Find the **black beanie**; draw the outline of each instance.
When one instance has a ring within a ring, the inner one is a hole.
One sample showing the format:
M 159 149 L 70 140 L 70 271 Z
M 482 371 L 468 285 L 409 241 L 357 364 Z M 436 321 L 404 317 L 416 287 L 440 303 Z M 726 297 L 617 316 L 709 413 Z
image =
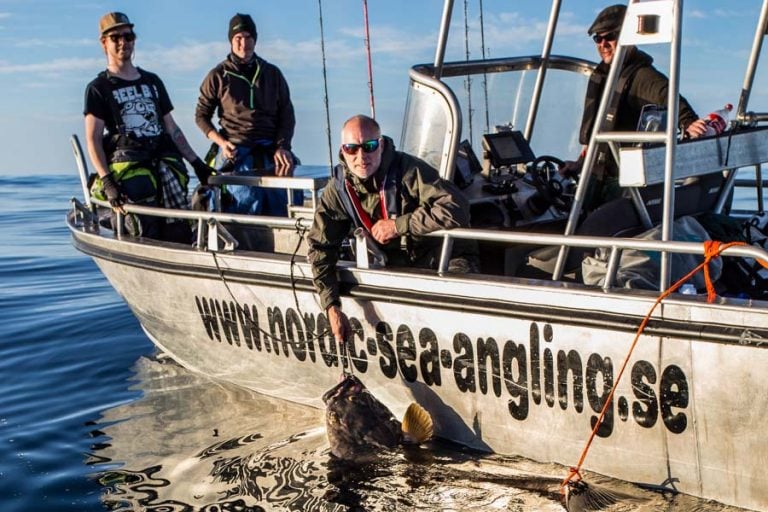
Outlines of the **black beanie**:
M 232 17 L 229 24 L 228 38 L 230 42 L 237 33 L 244 32 L 250 33 L 254 40 L 257 38 L 256 26 L 250 15 L 238 13 Z

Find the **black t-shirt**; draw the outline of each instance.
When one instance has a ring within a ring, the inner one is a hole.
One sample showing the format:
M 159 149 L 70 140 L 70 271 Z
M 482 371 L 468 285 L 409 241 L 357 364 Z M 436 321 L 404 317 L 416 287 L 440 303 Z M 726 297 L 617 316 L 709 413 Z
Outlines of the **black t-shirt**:
M 112 75 L 107 71 L 103 72 L 86 87 L 84 115 L 91 114 L 104 121 L 108 135 L 122 134 L 139 141 L 153 140 L 164 133 L 163 117 L 174 109 L 163 83 L 157 75 L 137 68 L 141 76 L 135 80 L 126 80 Z

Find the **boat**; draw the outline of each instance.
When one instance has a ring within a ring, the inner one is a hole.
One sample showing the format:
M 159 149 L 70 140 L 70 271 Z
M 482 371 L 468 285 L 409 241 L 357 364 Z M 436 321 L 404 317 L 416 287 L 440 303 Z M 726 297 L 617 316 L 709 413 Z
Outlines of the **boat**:
M 137 238 L 99 226 L 99 216 L 109 205 L 90 196 L 87 186 L 88 173 L 77 139 L 72 138 L 85 197 L 73 199 L 67 222 L 76 248 L 93 259 L 157 347 L 188 369 L 278 398 L 322 408 L 320 397 L 346 371 L 356 374 L 399 417 L 414 399 L 432 414 L 436 435 L 475 448 L 571 466 L 582 460 L 584 469 L 623 480 L 653 485 L 746 509 L 768 510 L 768 475 L 762 471 L 768 448 L 760 434 L 768 407 L 768 300 L 742 293 L 716 295 L 679 293 L 680 261 L 704 261 L 706 244 L 680 238 L 692 213 L 710 213 L 741 221 L 765 219 L 761 163 L 768 161 L 768 115 L 747 110 L 768 16 L 768 0 L 762 3 L 744 81 L 731 129 L 717 136 L 679 142 L 674 131 L 607 132 L 596 122 L 578 183 L 560 178 L 555 155 L 579 154 L 576 140 L 585 86 L 595 62 L 550 53 L 562 2 L 553 0 L 541 54 L 445 62 L 444 57 L 454 9 L 452 0 L 445 1 L 434 62 L 412 66 L 400 149 L 423 158 L 465 190 L 472 208 L 472 227 L 432 233 L 445 244 L 438 270 L 384 267 L 367 250 L 364 236 L 350 244 L 356 255 L 338 263 L 343 307 L 353 326 L 353 337 L 343 346 L 334 339 L 314 289 L 304 239 L 318 195 L 329 179 L 311 168 L 298 167 L 294 178 L 214 176 L 213 187 L 231 183 L 304 189 L 306 204 L 290 207 L 287 219 L 126 205 L 127 212 L 187 219 L 196 227 L 196 243 L 188 245 Z M 590 168 L 598 142 L 608 142 L 620 156 L 620 179 L 626 193 L 620 208 L 636 222 L 619 233 L 583 233 L 582 210 Z M 616 60 L 628 44 L 665 43 L 670 51 L 670 98 L 678 97 L 682 1 L 629 3 Z M 447 273 L 451 244 L 458 239 L 476 239 L 480 248 L 481 272 L 462 274 Z M 627 254 L 652 254 L 654 288 L 627 286 L 622 264 Z M 748 262 L 762 279 L 768 251 L 756 244 L 720 246 L 720 260 Z M 475 97 L 487 98 L 485 128 L 471 125 L 473 108 L 459 102 L 471 79 Z M 603 118 L 617 78 L 613 65 L 597 117 Z M 601 277 L 586 285 L 578 264 L 602 268 Z M 634 236 L 656 228 L 656 237 Z M 737 200 L 749 192 L 755 200 Z M 676 113 L 666 125 L 676 127 Z

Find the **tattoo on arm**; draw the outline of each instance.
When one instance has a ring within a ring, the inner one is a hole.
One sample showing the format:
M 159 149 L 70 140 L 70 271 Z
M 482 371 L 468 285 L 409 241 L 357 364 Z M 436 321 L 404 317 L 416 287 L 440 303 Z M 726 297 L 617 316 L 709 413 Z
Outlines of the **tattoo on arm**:
M 174 143 L 183 156 L 187 161 L 191 162 L 197 158 L 196 154 L 189 144 L 186 138 L 180 128 L 176 126 L 171 133 L 171 137 Z

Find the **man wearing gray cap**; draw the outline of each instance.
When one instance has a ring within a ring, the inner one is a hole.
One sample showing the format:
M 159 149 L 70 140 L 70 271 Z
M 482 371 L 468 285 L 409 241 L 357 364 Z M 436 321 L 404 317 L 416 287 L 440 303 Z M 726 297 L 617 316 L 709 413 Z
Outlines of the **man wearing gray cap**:
M 609 131 L 636 131 L 642 108 L 647 105 L 667 105 L 668 78 L 653 67 L 653 57 L 633 46 L 626 49 L 624 62 L 620 72 L 612 104 L 608 106 L 606 121 L 602 129 Z M 601 61 L 592 74 L 588 83 L 579 138 L 580 144 L 587 145 L 592 132 L 611 63 L 616 52 L 617 42 L 626 11 L 626 5 L 616 4 L 605 8 L 597 16 L 588 31 L 596 45 Z M 618 183 L 618 167 L 607 144 L 599 144 L 593 169 L 593 181 L 585 201 L 585 208 L 590 211 L 622 194 Z M 685 98 L 679 97 L 679 126 L 685 137 L 695 138 L 704 134 L 707 125 L 697 115 Z M 584 151 L 579 161 L 567 161 L 560 172 L 577 174 L 580 170 Z
M 292 176 L 295 160 L 290 148 L 295 126 L 294 111 L 287 83 L 279 68 L 255 54 L 257 35 L 256 25 L 250 15 L 237 13 L 230 20 L 228 34 L 231 50 L 227 58 L 210 71 L 201 84 L 195 116 L 196 123 L 213 145 L 207 158 L 218 171 L 247 175 L 256 172 L 260 175 Z M 228 186 L 233 202 L 223 208 L 230 212 L 282 216 L 287 216 L 287 196 L 285 190 L 256 187 Z M 215 112 L 218 116 L 219 129 L 211 122 Z M 293 202 L 303 200 L 299 191 Z
M 90 159 L 99 176 L 95 190 L 96 195 L 103 194 L 115 210 L 122 210 L 122 205 L 127 202 L 151 206 L 163 206 L 175 208 L 188 208 L 187 185 L 189 178 L 182 157 L 191 163 L 200 180 L 205 181 L 212 171 L 193 151 L 171 113 L 173 106 L 163 83 L 158 76 L 135 66 L 132 61 L 136 36 L 129 18 L 124 13 L 110 12 L 102 17 L 99 22 L 100 42 L 107 58 L 107 68 L 88 84 L 85 94 L 85 135 Z M 134 235 L 185 243 L 191 242 L 191 232 L 188 222 L 142 215 L 129 225 L 129 232 Z

